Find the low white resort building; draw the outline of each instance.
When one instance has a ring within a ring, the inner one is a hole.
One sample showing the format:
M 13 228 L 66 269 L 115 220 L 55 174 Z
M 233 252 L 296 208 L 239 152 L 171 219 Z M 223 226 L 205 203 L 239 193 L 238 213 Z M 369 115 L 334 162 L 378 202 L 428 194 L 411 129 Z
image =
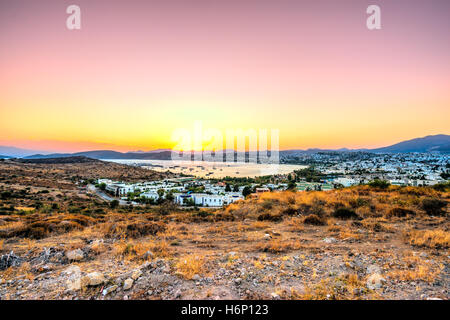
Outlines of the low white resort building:
M 182 206 L 191 205 L 206 207 L 220 207 L 234 202 L 239 200 L 243 200 L 242 192 L 225 192 L 225 187 L 221 186 L 217 186 L 206 183 L 206 193 L 180 193 L 186 191 L 185 186 L 189 188 L 190 184 L 182 185 L 178 183 L 170 181 L 158 181 L 130 184 L 121 182 L 117 182 L 107 179 L 98 179 L 97 184 L 105 184 L 105 190 L 117 197 L 121 197 L 124 201 L 129 193 L 135 193 L 139 194 L 138 197 L 155 200 L 159 200 L 160 196 L 157 190 L 163 190 L 166 195 L 169 193 L 173 193 L 175 203 Z M 205 184 L 198 183 L 200 186 Z
M 196 206 L 211 207 L 220 207 L 234 202 L 239 200 L 243 200 L 245 198 L 241 194 L 235 193 L 231 193 L 224 195 L 216 195 L 201 193 L 194 193 L 190 194 L 182 193 L 174 194 L 174 199 L 175 203 L 182 206 L 192 204 Z

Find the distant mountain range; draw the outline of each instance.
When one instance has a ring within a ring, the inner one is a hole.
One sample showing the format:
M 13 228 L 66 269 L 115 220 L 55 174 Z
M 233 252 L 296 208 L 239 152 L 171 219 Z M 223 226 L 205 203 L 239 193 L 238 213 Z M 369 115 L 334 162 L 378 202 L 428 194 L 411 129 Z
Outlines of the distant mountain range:
M 424 153 L 431 152 L 450 153 L 450 135 L 438 134 L 440 135 L 432 135 L 420 138 L 417 138 L 401 142 L 390 146 L 372 149 L 349 149 L 345 148 L 337 149 L 322 149 L 292 150 L 281 151 L 280 154 L 289 155 L 294 155 L 297 153 L 306 153 L 329 152 L 360 152 L 383 153 L 408 153 L 415 152 Z
M 171 151 L 167 149 L 162 149 L 146 152 L 142 151 L 128 152 L 124 153 L 110 150 L 100 150 L 72 153 L 56 153 L 48 154 L 33 152 L 29 150 L 11 147 L 4 147 L 0 146 L 0 153 L 6 155 L 1 157 L 16 157 L 28 159 L 60 158 L 65 157 L 83 156 L 96 159 L 113 160 L 111 159 L 134 160 L 171 160 Z M 287 156 L 302 153 L 332 152 L 361 152 L 384 153 L 400 153 L 419 152 L 423 153 L 430 152 L 450 153 L 450 135 L 440 134 L 413 139 L 401 142 L 387 147 L 372 149 L 318 149 L 296 150 L 288 150 L 280 151 L 280 156 Z
M 450 135 L 445 135 L 441 134 L 439 135 L 427 136 L 422 138 L 418 138 L 405 141 L 386 147 L 369 150 L 372 152 L 381 153 L 397 153 L 420 152 L 424 153 L 427 152 L 435 152 L 450 153 Z
M 90 163 L 101 162 L 100 160 L 87 157 L 83 156 L 68 156 L 70 157 L 49 158 L 27 159 L 21 158 L 23 159 L 13 159 L 13 161 L 16 161 L 22 163 L 46 164 L 61 164 L 86 163 Z
M 73 153 L 63 153 L 45 154 L 47 155 L 40 154 L 24 157 L 26 159 L 58 158 L 66 157 L 83 156 L 95 159 L 114 160 L 118 159 L 127 160 L 171 160 L 171 151 L 149 152 L 128 152 L 124 153 L 110 150 L 95 150 L 97 151 L 92 151 Z
M 26 149 L 9 146 L 0 146 L 0 154 L 4 156 L 5 157 L 24 157 L 40 153 L 44 153 L 45 152 L 41 151 Z

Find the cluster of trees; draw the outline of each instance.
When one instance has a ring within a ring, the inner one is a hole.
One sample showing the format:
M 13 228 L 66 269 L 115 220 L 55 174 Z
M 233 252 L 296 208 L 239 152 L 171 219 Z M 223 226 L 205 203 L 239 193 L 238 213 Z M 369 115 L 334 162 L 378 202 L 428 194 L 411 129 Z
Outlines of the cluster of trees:
M 324 179 L 326 175 L 317 170 L 312 166 L 306 168 L 294 171 L 295 175 L 295 179 L 291 177 L 290 180 L 300 181 L 301 178 L 303 178 L 308 182 L 319 182 Z M 288 177 L 288 178 L 292 175 L 289 175 Z
M 231 192 L 231 191 L 235 192 L 239 192 L 239 186 L 238 184 L 234 184 L 233 189 L 232 189 L 230 184 L 226 183 L 225 192 Z

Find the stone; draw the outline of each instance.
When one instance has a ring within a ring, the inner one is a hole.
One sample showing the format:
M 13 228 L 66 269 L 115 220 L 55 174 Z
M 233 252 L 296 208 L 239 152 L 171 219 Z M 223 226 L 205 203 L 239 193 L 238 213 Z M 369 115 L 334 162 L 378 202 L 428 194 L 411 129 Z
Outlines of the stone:
M 112 292 L 116 291 L 118 287 L 117 285 L 112 285 L 114 286 L 111 286 L 107 288 L 106 288 L 102 291 L 102 295 L 105 296 Z
M 368 289 L 373 290 L 380 289 L 382 286 L 386 281 L 380 274 L 376 273 L 374 273 L 369 276 L 367 280 L 366 285 Z
M 13 251 L 12 250 L 9 254 L 5 254 L 1 256 L 0 257 L 0 270 L 5 270 L 10 267 L 14 267 L 18 266 L 22 263 L 22 259 L 19 257 L 15 255 Z
M 70 291 L 76 291 L 80 290 L 82 285 L 81 280 L 81 269 L 77 266 L 71 266 L 67 268 L 66 268 L 62 273 L 69 276 L 67 280 L 66 281 L 67 289 Z
M 335 238 L 331 237 L 327 238 L 325 238 L 322 240 L 323 242 L 328 244 L 332 243 L 336 243 L 337 241 Z
M 200 280 L 200 276 L 198 274 L 194 274 L 192 278 L 192 280 L 196 281 Z
M 80 274 L 81 272 L 81 271 L 80 267 L 72 265 L 65 269 L 62 273 L 64 274 L 71 275 L 77 273 L 75 274 Z
M 375 265 L 371 265 L 367 267 L 366 273 L 369 274 L 381 274 L 381 268 L 378 266 L 374 264 Z
M 181 290 L 177 290 L 174 294 L 174 298 L 176 299 L 181 297 Z
M 70 291 L 76 291 L 80 290 L 82 285 L 81 284 L 81 277 L 77 276 L 72 276 L 66 281 L 67 289 Z
M 74 261 L 79 261 L 83 259 L 84 258 L 84 254 L 82 250 L 80 249 L 75 249 L 77 250 L 73 250 L 66 252 L 66 256 L 69 260 Z
M 132 289 L 130 288 L 132 287 L 134 282 L 133 279 L 129 278 L 125 280 L 123 285 L 123 289 L 126 290 Z
M 139 268 L 142 270 L 147 270 L 152 268 L 153 267 L 152 263 L 151 263 L 147 261 L 148 262 L 144 262 Z
M 153 252 L 149 251 L 145 252 L 143 255 L 143 259 L 147 260 L 155 258 L 154 257 L 154 256 Z
M 280 300 L 280 297 L 277 293 L 273 292 L 272 294 L 271 292 L 271 296 L 273 300 Z
M 137 270 L 135 271 L 134 271 L 131 277 L 134 280 L 136 280 L 143 274 L 141 270 Z
M 98 272 L 92 272 L 83 277 L 81 281 L 83 286 L 97 286 L 104 283 L 106 280 L 103 274 Z

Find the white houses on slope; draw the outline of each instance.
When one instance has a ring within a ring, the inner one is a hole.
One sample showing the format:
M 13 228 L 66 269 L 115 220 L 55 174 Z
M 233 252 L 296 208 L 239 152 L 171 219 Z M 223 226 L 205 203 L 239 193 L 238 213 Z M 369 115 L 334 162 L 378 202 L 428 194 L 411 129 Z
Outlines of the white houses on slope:
M 180 193 L 175 193 L 174 196 L 174 201 L 179 205 L 187 205 L 192 204 L 196 206 L 213 207 L 220 207 L 234 202 L 239 200 L 243 200 L 245 198 L 241 194 L 237 193 L 229 193 L 225 195 L 217 195 L 201 193 L 194 193 L 190 194 Z
M 185 190 L 185 186 L 168 181 L 149 182 L 132 184 L 128 184 L 120 182 L 114 182 L 108 179 L 98 179 L 98 184 L 105 184 L 105 190 L 117 197 L 126 197 L 129 193 L 140 192 L 139 197 L 156 200 L 161 198 L 157 191 L 163 189 L 165 193 L 172 192 L 181 192 Z M 221 186 L 215 186 L 210 184 L 206 184 L 205 189 L 208 193 L 174 193 L 174 202 L 180 205 L 191 205 L 209 207 L 219 207 L 244 199 L 241 192 L 225 192 L 225 187 Z

